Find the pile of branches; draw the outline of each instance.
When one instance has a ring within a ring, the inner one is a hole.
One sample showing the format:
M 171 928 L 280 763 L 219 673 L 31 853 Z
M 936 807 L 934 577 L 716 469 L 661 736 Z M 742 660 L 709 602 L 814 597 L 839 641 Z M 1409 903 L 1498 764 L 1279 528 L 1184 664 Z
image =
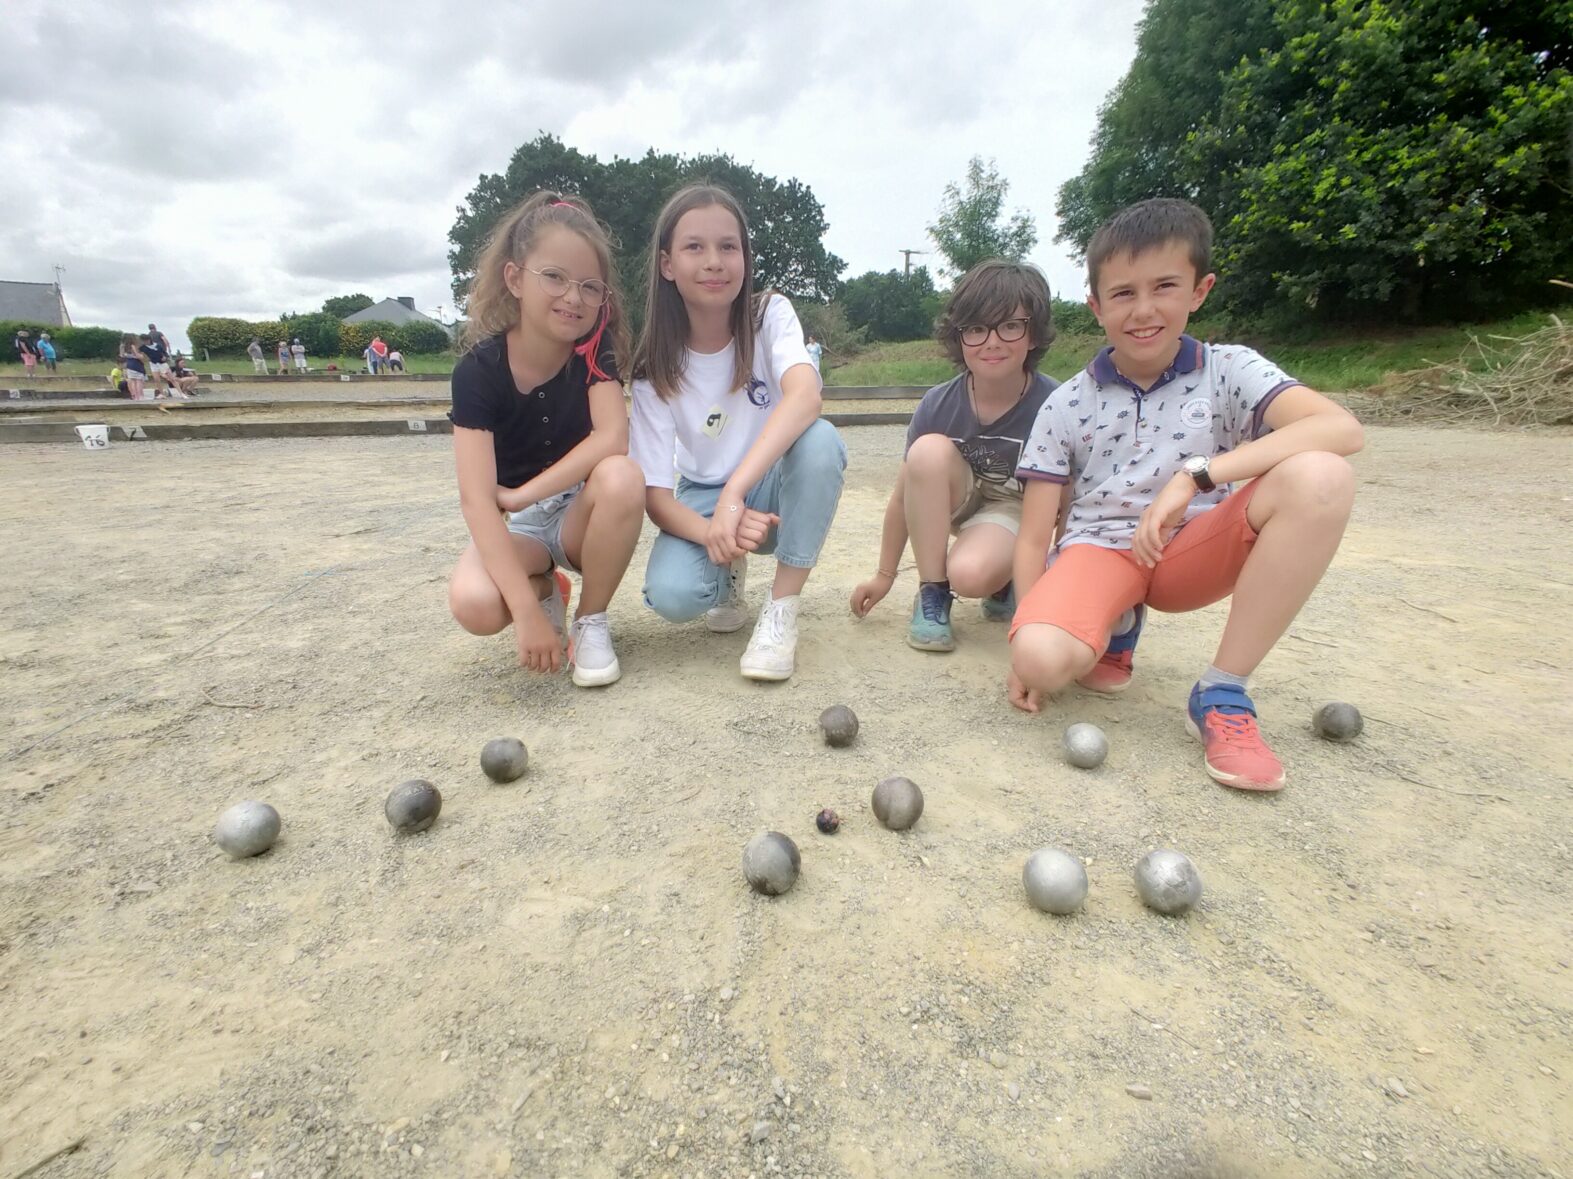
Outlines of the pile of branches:
M 1549 326 L 1522 337 L 1475 337 L 1463 355 L 1455 361 L 1394 375 L 1375 391 L 1378 416 L 1475 425 L 1530 427 L 1573 424 L 1573 329 L 1553 315 Z

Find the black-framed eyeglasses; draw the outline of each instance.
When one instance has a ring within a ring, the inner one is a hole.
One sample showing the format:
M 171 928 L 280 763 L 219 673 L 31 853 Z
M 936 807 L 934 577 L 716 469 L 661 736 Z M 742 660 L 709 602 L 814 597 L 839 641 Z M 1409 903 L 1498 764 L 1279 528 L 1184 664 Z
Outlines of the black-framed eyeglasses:
M 961 327 L 958 334 L 963 344 L 970 346 L 980 346 L 986 343 L 991 333 L 997 336 L 1002 343 L 1011 343 L 1019 340 L 1027 335 L 1030 324 L 1028 318 L 1012 318 L 995 325 L 972 324 Z
M 582 302 L 589 307 L 600 307 L 609 296 L 609 289 L 605 283 L 595 279 L 573 280 L 559 270 L 548 268 L 540 270 L 524 267 L 526 271 L 535 275 L 543 292 L 554 298 L 564 296 L 572 286 L 578 288 Z

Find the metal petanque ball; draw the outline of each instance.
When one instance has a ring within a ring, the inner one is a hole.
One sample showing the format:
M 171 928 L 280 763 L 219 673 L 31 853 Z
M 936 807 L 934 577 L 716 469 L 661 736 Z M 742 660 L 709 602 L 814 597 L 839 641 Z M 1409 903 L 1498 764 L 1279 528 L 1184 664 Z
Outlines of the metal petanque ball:
M 1088 877 L 1081 861 L 1066 850 L 1054 846 L 1036 850 L 1027 860 L 1023 870 L 1023 884 L 1030 903 L 1041 911 L 1058 915 L 1068 915 L 1080 908 L 1088 893 Z
M 281 828 L 281 818 L 275 808 L 266 803 L 258 801 L 244 801 L 231 807 L 221 815 L 213 831 L 213 840 L 225 851 L 235 858 L 251 857 L 266 851 L 275 843 Z
M 1157 849 L 1150 852 L 1137 863 L 1134 873 L 1136 887 L 1143 903 L 1158 912 L 1167 915 L 1182 915 L 1199 903 L 1203 890 L 1202 879 L 1193 862 L 1181 852 L 1171 849 Z
M 849 707 L 842 705 L 835 705 L 823 711 L 819 719 L 826 743 L 830 746 L 840 748 L 851 744 L 859 731 L 859 721 L 855 714 Z
M 1091 769 L 1101 765 L 1106 758 L 1109 750 L 1108 738 L 1097 725 L 1083 722 L 1071 725 L 1065 732 L 1063 742 L 1067 761 L 1077 768 Z
M 1331 702 L 1323 705 L 1313 716 L 1313 727 L 1316 733 L 1326 739 L 1341 742 L 1351 741 L 1363 732 L 1363 719 L 1358 709 L 1352 705 L 1341 702 Z
M 404 782 L 390 792 L 385 803 L 385 814 L 391 826 L 398 832 L 406 834 L 421 832 L 431 827 L 441 810 L 442 800 L 439 790 L 429 781 L 416 779 Z
M 890 831 L 903 831 L 909 829 L 919 820 L 924 808 L 924 799 L 921 789 L 909 779 L 897 776 L 885 779 L 875 787 L 871 801 L 872 809 L 878 821 Z
M 483 772 L 495 783 L 510 783 L 525 774 L 528 762 L 528 752 L 523 743 L 515 738 L 498 738 L 487 742 L 481 753 L 480 759 Z
M 801 859 L 797 845 L 788 837 L 776 831 L 765 831 L 754 836 L 745 847 L 742 862 L 744 875 L 751 887 L 759 893 L 772 896 L 784 894 L 796 883 L 800 871 Z

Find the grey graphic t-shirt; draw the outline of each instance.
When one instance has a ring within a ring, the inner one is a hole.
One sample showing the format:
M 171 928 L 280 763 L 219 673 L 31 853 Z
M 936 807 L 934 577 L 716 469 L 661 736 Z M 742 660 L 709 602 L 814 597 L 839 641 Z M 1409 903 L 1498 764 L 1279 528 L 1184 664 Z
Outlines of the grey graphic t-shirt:
M 967 390 L 967 372 L 931 389 L 923 397 L 910 422 L 906 443 L 908 450 L 919 437 L 933 432 L 950 438 L 980 480 L 1020 496 L 1023 488 L 1016 473 L 1022 462 L 1022 452 L 1043 404 L 1058 383 L 1039 372 L 1018 402 L 998 419 L 984 427 L 978 420 Z
M 1044 403 L 1017 470 L 1020 478 L 1072 485 L 1073 498 L 1059 548 L 1079 543 L 1129 550 L 1139 517 L 1191 454 L 1218 455 L 1270 431 L 1263 417 L 1277 394 L 1300 383 L 1255 351 L 1245 346 L 1204 344 L 1184 334 L 1174 362 L 1151 389 L 1141 390 L 1117 371 L 1107 348 Z M 1221 484 L 1214 492 L 1196 494 L 1184 515 L 1184 523 L 1225 499 L 1233 487 Z

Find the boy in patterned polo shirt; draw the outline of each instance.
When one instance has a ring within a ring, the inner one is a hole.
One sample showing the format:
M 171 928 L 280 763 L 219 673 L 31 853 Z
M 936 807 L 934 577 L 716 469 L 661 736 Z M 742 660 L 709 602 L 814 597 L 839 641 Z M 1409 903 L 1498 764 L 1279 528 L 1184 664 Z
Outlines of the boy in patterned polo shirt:
M 1246 682 L 1316 587 L 1336 551 L 1352 508 L 1355 477 L 1344 457 L 1362 448 L 1362 427 L 1347 410 L 1303 385 L 1248 347 L 1204 344 L 1184 334 L 1190 314 L 1200 308 L 1216 279 L 1210 271 L 1211 227 L 1205 214 L 1189 202 L 1157 198 L 1123 209 L 1100 228 L 1088 246 L 1089 304 L 1110 341 L 1089 366 L 1051 394 L 1037 417 L 1018 472 L 1026 489 L 1013 576 L 1021 602 L 1012 624 L 1008 693 L 1014 706 L 1036 713 L 1042 698 L 1089 672 L 1103 654 L 1114 622 L 1144 604 L 1165 612 L 1192 611 L 1232 595 L 1229 617 L 1212 663 L 1190 692 L 1188 727 L 1204 743 L 1206 771 L 1222 785 L 1265 792 L 1282 788 L 1284 768 L 1260 735 Z M 1070 505 L 1051 555 L 1062 490 L 1069 485 Z

